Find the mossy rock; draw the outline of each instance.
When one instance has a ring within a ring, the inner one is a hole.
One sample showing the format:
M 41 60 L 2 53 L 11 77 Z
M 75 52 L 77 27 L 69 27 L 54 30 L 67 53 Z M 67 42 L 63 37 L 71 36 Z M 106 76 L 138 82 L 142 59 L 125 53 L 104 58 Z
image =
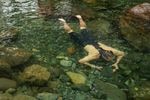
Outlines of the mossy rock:
M 77 84 L 75 85 L 82 84 L 86 84 L 86 79 L 85 75 L 79 73 L 71 72 L 66 72 L 66 73 L 71 80 L 73 84 Z
M 104 82 L 100 80 L 97 80 L 93 83 L 94 87 L 92 88 L 96 89 L 94 90 L 98 92 L 92 92 L 92 93 L 96 98 L 110 100 L 127 100 L 126 95 L 126 94 L 115 85 L 110 83 Z
M 21 73 L 20 78 L 23 82 L 29 82 L 31 84 L 41 85 L 48 81 L 48 80 L 50 77 L 50 73 L 47 69 L 47 68 L 41 66 L 36 64 L 34 64 L 30 66 L 25 68 L 23 72 Z
M 5 90 L 9 89 L 10 88 L 16 88 L 17 86 L 17 85 L 16 81 L 10 79 L 4 78 L 0 78 L 0 90 L 4 91 Z
M 24 100 L 38 100 L 35 98 L 27 95 L 17 94 L 18 95 L 14 96 L 12 100 L 21 100 L 19 99 Z
M 30 58 L 32 54 L 27 51 L 26 51 L 22 49 L 11 47 L 4 47 L 0 48 L 0 58 L 5 61 L 12 67 L 12 66 L 16 66 L 24 63 Z

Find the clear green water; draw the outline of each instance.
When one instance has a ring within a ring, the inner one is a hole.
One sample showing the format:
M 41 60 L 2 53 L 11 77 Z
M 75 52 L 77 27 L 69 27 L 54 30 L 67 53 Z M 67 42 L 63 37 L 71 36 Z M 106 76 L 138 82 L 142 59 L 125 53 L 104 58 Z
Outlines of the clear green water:
M 90 86 L 92 82 L 96 79 L 100 79 L 104 81 L 116 84 L 119 88 L 133 90 L 136 86 L 140 84 L 141 80 L 148 80 L 150 75 L 147 75 L 148 71 L 145 70 L 145 74 L 143 79 L 140 73 L 140 67 L 147 67 L 149 64 L 150 58 L 149 54 L 142 53 L 136 50 L 131 46 L 120 36 L 120 32 L 118 27 L 116 23 L 118 22 L 117 18 L 120 14 L 120 10 L 124 9 L 129 6 L 124 6 L 125 2 L 122 1 L 122 5 L 118 5 L 121 9 L 115 9 L 102 11 L 98 15 L 102 17 L 90 20 L 86 20 L 89 27 L 99 27 L 97 26 L 104 27 L 98 24 L 101 24 L 95 22 L 102 19 L 107 20 L 110 24 L 110 33 L 106 34 L 100 33 L 100 30 L 92 30 L 99 41 L 101 41 L 111 46 L 119 49 L 125 51 L 126 55 L 121 62 L 119 66 L 120 70 L 116 73 L 112 73 L 111 66 L 112 62 L 106 62 L 102 60 L 94 61 L 95 64 L 104 67 L 103 71 L 100 72 L 77 63 L 79 58 L 83 57 L 86 53 L 81 49 L 77 47 L 76 53 L 70 56 L 67 51 L 67 47 L 72 47 L 73 45 L 66 33 L 63 30 L 60 23 L 58 22 L 57 18 L 48 18 L 46 21 L 44 17 L 38 16 L 38 8 L 37 1 L 35 0 L 32 1 L 24 0 L 24 2 L 15 2 L 15 0 L 7 0 L 2 2 L 0 0 L 2 11 L 0 11 L 1 15 L 1 30 L 10 27 L 14 27 L 19 30 L 18 35 L 18 40 L 13 44 L 8 45 L 11 46 L 16 46 L 24 49 L 33 53 L 32 57 L 28 63 L 31 64 L 37 63 L 42 65 L 48 68 L 55 67 L 68 71 L 81 72 L 87 75 L 89 81 L 88 85 Z M 74 90 L 67 84 L 62 82 L 62 84 L 58 90 L 58 93 L 62 93 L 65 98 L 73 98 L 77 93 L 81 94 L 92 95 L 88 92 Z M 76 62 L 76 67 L 63 67 L 59 64 L 59 60 L 55 56 L 62 55 L 70 58 L 75 64 Z M 79 31 L 77 21 L 72 20 L 70 23 L 76 31 Z M 133 5 L 137 2 L 130 2 L 129 5 Z M 57 15 L 60 11 L 55 14 Z M 69 12 L 64 13 L 70 13 Z M 68 99 L 71 100 L 73 99 Z

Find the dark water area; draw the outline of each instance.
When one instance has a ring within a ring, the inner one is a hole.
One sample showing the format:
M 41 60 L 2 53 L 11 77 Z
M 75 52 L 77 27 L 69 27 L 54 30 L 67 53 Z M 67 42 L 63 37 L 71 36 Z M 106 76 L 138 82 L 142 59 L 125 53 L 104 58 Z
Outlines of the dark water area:
M 125 14 L 127 10 L 137 5 L 145 2 L 149 3 L 149 0 L 81 0 L 11 0 L 1 0 L 0 3 L 0 100 L 6 98 L 9 100 L 20 100 L 16 98 L 25 98 L 22 100 L 95 100 L 150 100 L 150 61 L 149 44 L 150 42 L 148 38 L 149 34 L 149 25 L 147 21 L 144 24 L 145 18 L 142 24 L 145 25 L 141 33 L 146 33 L 148 34 L 138 36 L 134 27 L 129 28 L 125 30 L 123 26 L 121 26 L 125 19 L 120 20 Z M 73 15 L 80 14 L 86 22 L 89 29 L 91 30 L 98 41 L 125 52 L 125 55 L 119 64 L 119 70 L 113 74 L 111 65 L 116 61 L 108 62 L 100 59 L 91 62 L 98 66 L 103 66 L 103 70 L 99 71 L 93 68 L 78 63 L 78 60 L 87 54 L 83 49 L 73 44 L 67 33 L 64 32 L 62 24 L 58 20 L 58 18 L 63 17 L 75 31 L 80 32 L 78 20 Z M 141 28 L 141 24 L 134 25 Z M 124 34 L 128 31 L 130 34 Z M 131 33 L 134 36 L 129 37 Z M 132 23 L 128 25 L 134 24 Z

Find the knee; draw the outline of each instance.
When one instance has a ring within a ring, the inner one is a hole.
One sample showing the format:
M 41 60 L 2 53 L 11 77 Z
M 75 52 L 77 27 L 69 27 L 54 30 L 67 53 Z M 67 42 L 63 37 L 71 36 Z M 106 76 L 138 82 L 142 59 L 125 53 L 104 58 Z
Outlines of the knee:
M 84 64 L 85 62 L 85 61 L 81 59 L 78 61 L 80 64 Z

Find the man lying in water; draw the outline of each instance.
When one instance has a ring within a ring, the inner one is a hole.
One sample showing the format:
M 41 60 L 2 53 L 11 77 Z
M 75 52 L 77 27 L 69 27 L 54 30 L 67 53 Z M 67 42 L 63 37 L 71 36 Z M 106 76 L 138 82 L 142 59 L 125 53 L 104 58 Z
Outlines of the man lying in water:
M 76 15 L 76 18 L 80 19 L 79 20 L 81 33 L 80 36 L 77 36 L 76 32 L 74 32 L 64 19 L 60 18 L 59 19 L 63 24 L 64 29 L 69 35 L 72 40 L 76 43 L 85 48 L 83 49 L 89 54 L 83 58 L 79 60 L 79 63 L 84 64 L 97 69 L 100 70 L 101 70 L 102 67 L 99 67 L 89 63 L 89 61 L 95 60 L 100 58 L 101 57 L 108 61 L 111 60 L 112 56 L 116 56 L 116 62 L 112 65 L 113 69 L 113 73 L 114 72 L 118 69 L 118 64 L 124 55 L 124 52 L 113 48 L 103 44 L 96 41 L 95 40 L 92 36 L 90 32 L 88 30 L 86 26 L 86 23 L 85 23 L 80 15 Z

